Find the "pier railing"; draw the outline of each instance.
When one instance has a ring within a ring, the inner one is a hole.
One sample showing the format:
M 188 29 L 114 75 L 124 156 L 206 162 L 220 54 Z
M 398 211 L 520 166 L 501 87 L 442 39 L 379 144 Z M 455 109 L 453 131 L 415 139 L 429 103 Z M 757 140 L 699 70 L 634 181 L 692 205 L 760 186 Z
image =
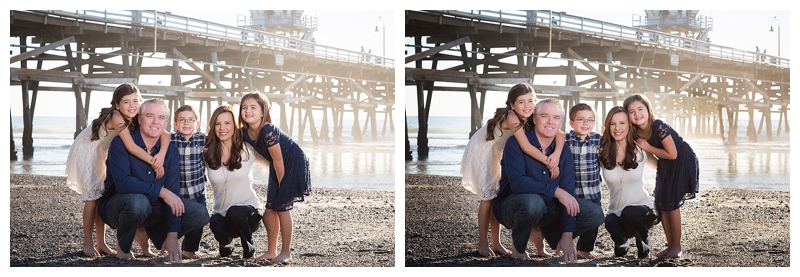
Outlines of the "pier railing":
M 393 68 L 395 60 L 370 54 L 323 45 L 308 41 L 251 29 L 226 25 L 198 19 L 150 10 L 129 10 L 119 11 L 97 10 L 37 10 L 33 11 L 51 16 L 75 18 L 87 21 L 94 21 L 113 26 L 134 28 L 144 26 L 205 36 L 211 39 L 239 41 L 244 43 L 259 44 L 263 47 L 271 47 L 306 53 L 322 58 L 358 63 L 370 63 L 379 66 Z
M 497 24 L 502 27 L 517 28 L 531 28 L 544 27 L 551 28 L 555 31 L 562 30 L 567 30 L 610 39 L 620 39 L 630 41 L 635 41 L 641 44 L 651 44 L 657 47 L 670 47 L 684 51 L 704 53 L 717 58 L 768 64 L 788 68 L 791 60 L 776 56 L 737 49 L 694 39 L 646 29 L 621 25 L 583 17 L 570 15 L 565 13 L 546 10 L 430 10 L 426 11 L 452 17 L 478 21 L 491 24 Z

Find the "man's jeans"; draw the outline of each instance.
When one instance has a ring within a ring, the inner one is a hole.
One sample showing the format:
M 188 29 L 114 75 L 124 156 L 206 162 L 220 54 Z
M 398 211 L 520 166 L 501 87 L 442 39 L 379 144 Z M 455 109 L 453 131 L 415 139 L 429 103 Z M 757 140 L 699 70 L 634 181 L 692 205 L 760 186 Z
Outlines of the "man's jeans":
M 141 194 L 117 194 L 110 199 L 105 207 L 109 226 L 117 230 L 118 244 L 123 253 L 129 253 L 138 227 L 143 226 L 156 248 L 160 250 L 167 236 L 167 228 L 166 221 L 171 209 L 162 201 L 155 205 L 151 205 L 147 197 Z M 177 233 L 179 238 L 196 229 L 200 229 L 209 222 L 209 215 L 206 207 L 193 200 L 182 199 L 185 211 L 181 216 L 181 231 Z
M 556 249 L 563 232 L 561 225 L 562 216 L 561 212 L 556 205 L 550 206 L 546 205 L 543 196 L 536 194 L 512 194 L 505 199 L 502 205 L 502 214 L 504 225 L 512 230 L 513 246 L 517 252 L 521 253 L 526 251 L 528 241 L 531 231 L 535 227 L 540 227 L 544 237 L 552 249 Z M 595 229 L 604 222 L 604 215 L 601 207 L 592 203 L 588 200 L 576 198 L 580 211 L 576 216 L 576 229 L 573 233 L 573 239 L 591 229 Z
M 195 252 L 199 250 L 200 240 L 201 242 L 203 231 L 202 227 L 185 234 L 182 244 L 182 250 L 184 251 Z M 203 195 L 188 201 L 193 201 L 201 204 L 206 211 L 207 209 L 206 201 L 206 197 L 207 196 Z

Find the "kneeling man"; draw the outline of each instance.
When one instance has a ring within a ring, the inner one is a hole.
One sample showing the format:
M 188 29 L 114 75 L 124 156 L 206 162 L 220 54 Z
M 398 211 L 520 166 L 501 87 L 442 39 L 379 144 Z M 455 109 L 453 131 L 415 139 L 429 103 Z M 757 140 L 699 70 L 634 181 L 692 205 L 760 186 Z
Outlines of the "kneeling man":
M 576 251 L 572 240 L 588 230 L 596 228 L 605 221 L 601 207 L 586 200 L 574 197 L 574 168 L 573 157 L 569 147 L 564 147 L 559 159 L 558 167 L 561 174 L 554 179 L 550 178 L 550 172 L 545 165 L 523 153 L 516 138 L 512 136 L 507 141 L 501 162 L 502 169 L 498 195 L 494 201 L 493 211 L 497 220 L 507 228 L 512 229 L 512 256 L 521 259 L 530 259 L 525 249 L 533 227 L 539 227 L 551 248 L 559 252 L 563 251 L 565 263 L 576 262 Z M 545 99 L 536 104 L 533 116 L 534 129 L 525 133 L 529 143 L 549 156 L 555 149 L 555 137 L 564 121 L 564 111 L 556 99 Z
M 110 146 L 106 163 L 107 167 L 104 192 L 99 202 L 98 212 L 102 220 L 117 231 L 118 257 L 128 259 L 136 258 L 130 252 L 138 226 L 143 226 L 157 249 L 168 252 L 170 262 L 180 262 L 182 258 L 177 239 L 189 232 L 201 228 L 209 222 L 209 215 L 206 207 L 196 202 L 179 197 L 180 186 L 179 181 L 180 171 L 179 154 L 175 145 L 160 145 L 160 137 L 169 121 L 169 111 L 162 99 L 150 99 L 141 104 L 138 118 L 139 128 L 131 133 L 134 143 L 152 155 L 157 154 L 161 147 L 169 147 L 163 164 L 164 176 L 156 180 L 155 173 L 148 164 L 127 151 L 119 137 L 114 138 Z

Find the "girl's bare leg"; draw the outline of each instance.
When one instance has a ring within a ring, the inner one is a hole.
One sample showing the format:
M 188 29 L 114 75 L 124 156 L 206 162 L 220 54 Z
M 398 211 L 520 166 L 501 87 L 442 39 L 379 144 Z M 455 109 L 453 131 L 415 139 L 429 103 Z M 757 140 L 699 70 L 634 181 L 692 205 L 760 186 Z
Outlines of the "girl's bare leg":
M 532 230 L 529 240 L 529 241 L 533 243 L 537 250 L 537 255 L 540 257 L 550 257 L 553 255 L 548 252 L 547 251 L 544 245 L 544 240 L 543 236 L 539 227 L 534 227 Z
M 136 233 L 134 240 L 139 244 L 142 250 L 142 255 L 146 257 L 154 257 L 157 255 L 150 251 L 149 238 L 144 227 L 138 227 Z
M 682 234 L 681 217 L 680 209 L 675 209 L 675 210 L 668 212 L 670 219 L 670 233 L 672 238 L 668 248 L 671 248 L 670 252 L 666 254 L 667 257 L 672 258 L 678 258 L 682 255 L 681 238 Z
M 291 251 L 292 234 L 293 228 L 293 223 L 290 211 L 283 211 L 281 212 L 277 212 L 279 219 L 280 223 L 281 245 L 281 251 L 278 256 L 271 260 L 274 263 L 287 263 L 292 260 Z
M 487 236 L 488 236 L 489 222 L 490 218 L 495 219 L 490 215 L 491 210 L 492 202 L 491 200 L 481 200 L 479 206 L 478 216 L 479 234 L 479 254 L 482 256 L 494 256 L 494 252 L 490 249 Z M 493 243 L 496 238 L 495 234 L 495 228 L 492 228 L 492 237 Z
M 494 209 L 490 206 L 489 214 L 491 234 L 492 238 L 492 251 L 497 254 L 502 255 L 508 255 L 513 254 L 509 250 L 502 245 L 500 241 L 501 234 L 500 223 L 496 219 L 492 211 Z
M 662 257 L 668 254 L 672 250 L 673 246 L 672 235 L 671 222 L 672 220 L 669 212 L 661 211 L 661 222 L 665 235 L 667 243 L 667 248 L 663 250 L 656 254 L 656 257 Z
M 95 210 L 95 231 L 97 239 L 97 248 L 101 254 L 112 255 L 116 255 L 116 251 L 110 248 L 107 244 L 105 240 L 105 224 L 100 217 L 96 209 Z
M 84 202 L 83 217 L 83 226 L 84 236 L 83 251 L 84 255 L 91 257 L 98 256 L 100 255 L 98 251 L 94 246 L 93 234 L 92 233 L 94 228 L 95 216 L 97 208 L 98 200 L 88 200 Z M 98 232 L 98 238 L 101 236 Z
M 277 255 L 277 243 L 278 231 L 281 227 L 277 212 L 267 209 L 264 213 L 262 217 L 262 222 L 267 230 L 268 244 L 268 249 L 266 253 L 256 258 L 256 260 L 270 260 L 274 259 Z

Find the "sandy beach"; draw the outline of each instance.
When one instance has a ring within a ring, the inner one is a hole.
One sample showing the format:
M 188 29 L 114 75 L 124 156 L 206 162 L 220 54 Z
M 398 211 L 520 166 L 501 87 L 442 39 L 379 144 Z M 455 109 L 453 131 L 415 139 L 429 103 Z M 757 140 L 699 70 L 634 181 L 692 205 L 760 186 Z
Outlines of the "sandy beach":
M 124 261 L 112 256 L 89 258 L 82 255 L 82 216 L 83 202 L 80 195 L 66 187 L 64 177 L 18 174 L 10 174 L 10 208 L 9 221 L 10 243 L 9 255 L 11 267 L 148 267 L 171 266 L 202 267 L 260 267 L 264 266 L 289 267 L 395 267 L 395 197 L 393 191 L 352 190 L 314 187 L 311 196 L 306 197 L 305 202 L 297 203 L 292 213 L 294 223 L 292 248 L 293 262 L 283 265 L 272 265 L 268 261 L 246 262 L 241 261 L 241 247 L 237 238 L 235 251 L 231 257 L 220 258 L 218 253 L 219 245 L 206 225 L 199 251 L 204 257 L 197 260 L 185 260 L 179 264 L 170 264 L 165 256 L 147 258 L 139 257 L 134 261 Z M 262 225 L 255 233 L 256 255 L 262 254 L 267 250 L 266 231 Z M 109 246 L 114 247 L 114 230 L 107 228 L 106 237 Z M 266 185 L 256 184 L 256 191 L 266 192 Z M 133 254 L 139 256 L 140 248 L 134 243 Z M 212 205 L 212 199 L 209 195 L 208 207 Z M 151 252 L 156 250 L 151 241 Z
M 683 232 L 682 242 L 683 256 L 677 259 L 655 258 L 648 261 L 636 261 L 634 240 L 629 240 L 631 247 L 627 256 L 618 258 L 613 255 L 613 242 L 601 224 L 594 252 L 599 256 L 593 260 L 580 260 L 575 264 L 564 264 L 561 256 L 547 258 L 535 257 L 528 261 L 515 260 L 509 256 L 481 257 L 477 252 L 478 232 L 477 219 L 478 201 L 474 194 L 461 187 L 460 177 L 406 174 L 405 187 L 405 267 L 492 267 L 496 266 L 557 267 L 790 267 L 790 195 L 788 191 L 749 190 L 701 187 L 696 199 L 688 201 L 681 209 Z M 650 230 L 650 240 L 654 255 L 667 246 L 662 227 L 659 223 Z M 510 247 L 510 230 L 503 228 L 501 240 L 506 247 Z M 603 208 L 607 209 L 608 194 L 607 189 L 603 184 Z M 528 253 L 535 253 L 530 244 Z

